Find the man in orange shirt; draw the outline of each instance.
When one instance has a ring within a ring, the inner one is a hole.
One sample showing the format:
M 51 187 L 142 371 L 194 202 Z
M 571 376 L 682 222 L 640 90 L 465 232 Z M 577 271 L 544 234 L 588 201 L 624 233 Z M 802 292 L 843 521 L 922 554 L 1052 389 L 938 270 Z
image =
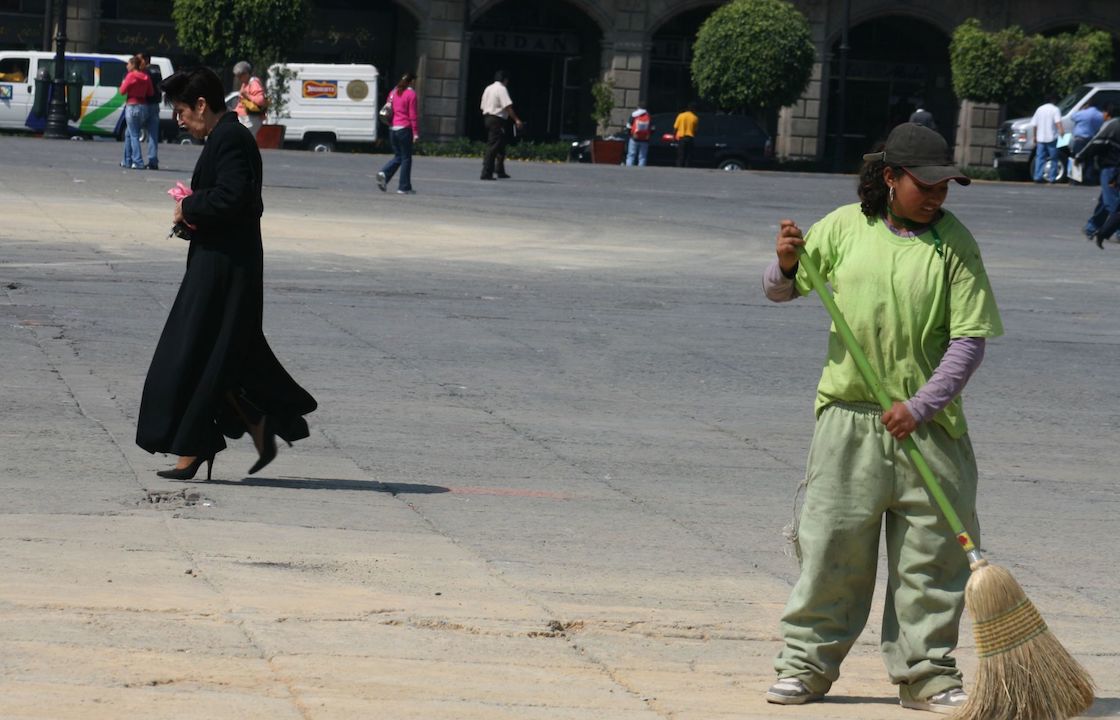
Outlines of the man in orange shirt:
M 690 102 L 685 110 L 676 117 L 674 124 L 674 132 L 677 143 L 677 167 L 690 167 L 694 140 L 699 122 L 699 118 L 695 112 L 696 108 L 696 102 Z

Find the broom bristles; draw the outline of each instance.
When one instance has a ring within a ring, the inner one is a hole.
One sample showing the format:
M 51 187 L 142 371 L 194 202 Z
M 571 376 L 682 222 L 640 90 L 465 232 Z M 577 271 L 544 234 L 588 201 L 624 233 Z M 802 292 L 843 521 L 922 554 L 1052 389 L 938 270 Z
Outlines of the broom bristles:
M 1093 704 L 1094 686 L 1091 677 L 1054 636 L 1010 572 L 983 560 L 973 570 L 966 588 L 966 605 L 973 617 L 978 659 L 978 668 L 975 683 L 966 703 L 953 717 L 957 720 L 1065 720 L 1080 715 Z

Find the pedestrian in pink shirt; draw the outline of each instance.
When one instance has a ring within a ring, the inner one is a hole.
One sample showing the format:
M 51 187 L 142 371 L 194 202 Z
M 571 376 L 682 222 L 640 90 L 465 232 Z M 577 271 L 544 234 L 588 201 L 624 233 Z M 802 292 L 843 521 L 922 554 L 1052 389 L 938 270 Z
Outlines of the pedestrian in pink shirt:
M 378 189 L 385 192 L 388 183 L 399 168 L 400 172 L 397 194 L 414 194 L 411 183 L 411 172 L 413 149 L 413 144 L 419 137 L 419 124 L 416 92 L 411 88 L 415 77 L 410 73 L 405 73 L 389 95 L 388 101 L 392 103 L 393 114 L 390 123 L 390 143 L 395 156 L 387 162 L 377 174 Z
M 255 137 L 262 125 L 268 103 L 264 86 L 260 78 L 252 75 L 252 65 L 246 61 L 240 61 L 234 66 L 233 71 L 235 82 L 239 87 L 239 100 L 236 111 L 239 120 Z
M 151 81 L 147 73 L 141 71 L 141 61 L 134 55 L 127 62 L 128 71 L 119 89 L 121 94 L 127 96 L 125 111 L 126 134 L 124 140 L 124 150 L 121 168 L 144 169 L 145 165 L 142 155 L 140 140 L 141 129 L 146 125 L 147 99 L 154 91 Z

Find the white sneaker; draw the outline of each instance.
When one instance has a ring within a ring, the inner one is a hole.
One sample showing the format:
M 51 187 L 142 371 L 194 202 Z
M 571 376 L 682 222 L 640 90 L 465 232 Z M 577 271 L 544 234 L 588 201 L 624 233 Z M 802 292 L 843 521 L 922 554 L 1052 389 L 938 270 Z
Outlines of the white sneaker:
M 800 679 L 794 678 L 781 678 L 769 688 L 765 695 L 767 702 L 783 705 L 798 705 L 821 700 L 825 694 L 821 693 L 814 693 L 808 689 Z
M 378 188 L 383 192 L 387 191 L 386 190 L 387 184 L 387 177 L 385 173 L 379 171 L 376 175 L 376 180 Z
M 928 711 L 943 714 L 952 714 L 966 703 L 968 696 L 961 688 L 953 688 L 936 694 L 924 700 L 916 700 L 900 699 L 901 706 L 908 709 Z

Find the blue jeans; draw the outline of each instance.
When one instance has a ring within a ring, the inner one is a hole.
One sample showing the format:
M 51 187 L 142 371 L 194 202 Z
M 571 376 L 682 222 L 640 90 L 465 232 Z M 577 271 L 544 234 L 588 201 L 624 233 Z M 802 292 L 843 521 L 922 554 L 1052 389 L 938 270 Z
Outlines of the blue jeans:
M 633 138 L 629 138 L 628 144 L 626 162 L 626 166 L 634 166 L 637 158 L 637 165 L 642 167 L 646 166 L 649 146 L 649 141 L 638 141 Z
M 1103 168 L 1100 173 L 1101 192 L 1096 206 L 1084 229 L 1085 235 L 1093 235 L 1103 229 L 1110 215 L 1120 212 L 1120 190 L 1110 185 L 1111 181 L 1120 175 L 1120 167 L 1113 166 Z M 1110 235 L 1113 228 L 1109 228 Z
M 159 104 L 148 104 L 146 107 L 147 117 L 146 126 L 148 133 L 148 166 L 158 166 L 158 146 L 160 138 L 160 129 Z
M 387 183 L 400 168 L 400 174 L 398 190 L 403 191 L 412 190 L 411 181 L 411 172 L 413 148 L 412 127 L 390 130 L 390 144 L 395 156 L 382 167 L 381 172 L 385 174 Z
M 1043 167 L 1048 159 L 1052 159 L 1054 163 L 1051 168 L 1050 172 L 1050 176 L 1046 178 L 1046 182 L 1054 182 L 1056 176 L 1058 159 L 1057 140 L 1049 142 L 1042 142 L 1036 143 L 1036 151 L 1033 180 L 1040 183 L 1043 179 Z
M 130 104 L 125 106 L 126 131 L 124 141 L 124 150 L 122 164 L 125 168 L 144 164 L 139 137 L 147 115 L 145 106 L 138 104 Z

